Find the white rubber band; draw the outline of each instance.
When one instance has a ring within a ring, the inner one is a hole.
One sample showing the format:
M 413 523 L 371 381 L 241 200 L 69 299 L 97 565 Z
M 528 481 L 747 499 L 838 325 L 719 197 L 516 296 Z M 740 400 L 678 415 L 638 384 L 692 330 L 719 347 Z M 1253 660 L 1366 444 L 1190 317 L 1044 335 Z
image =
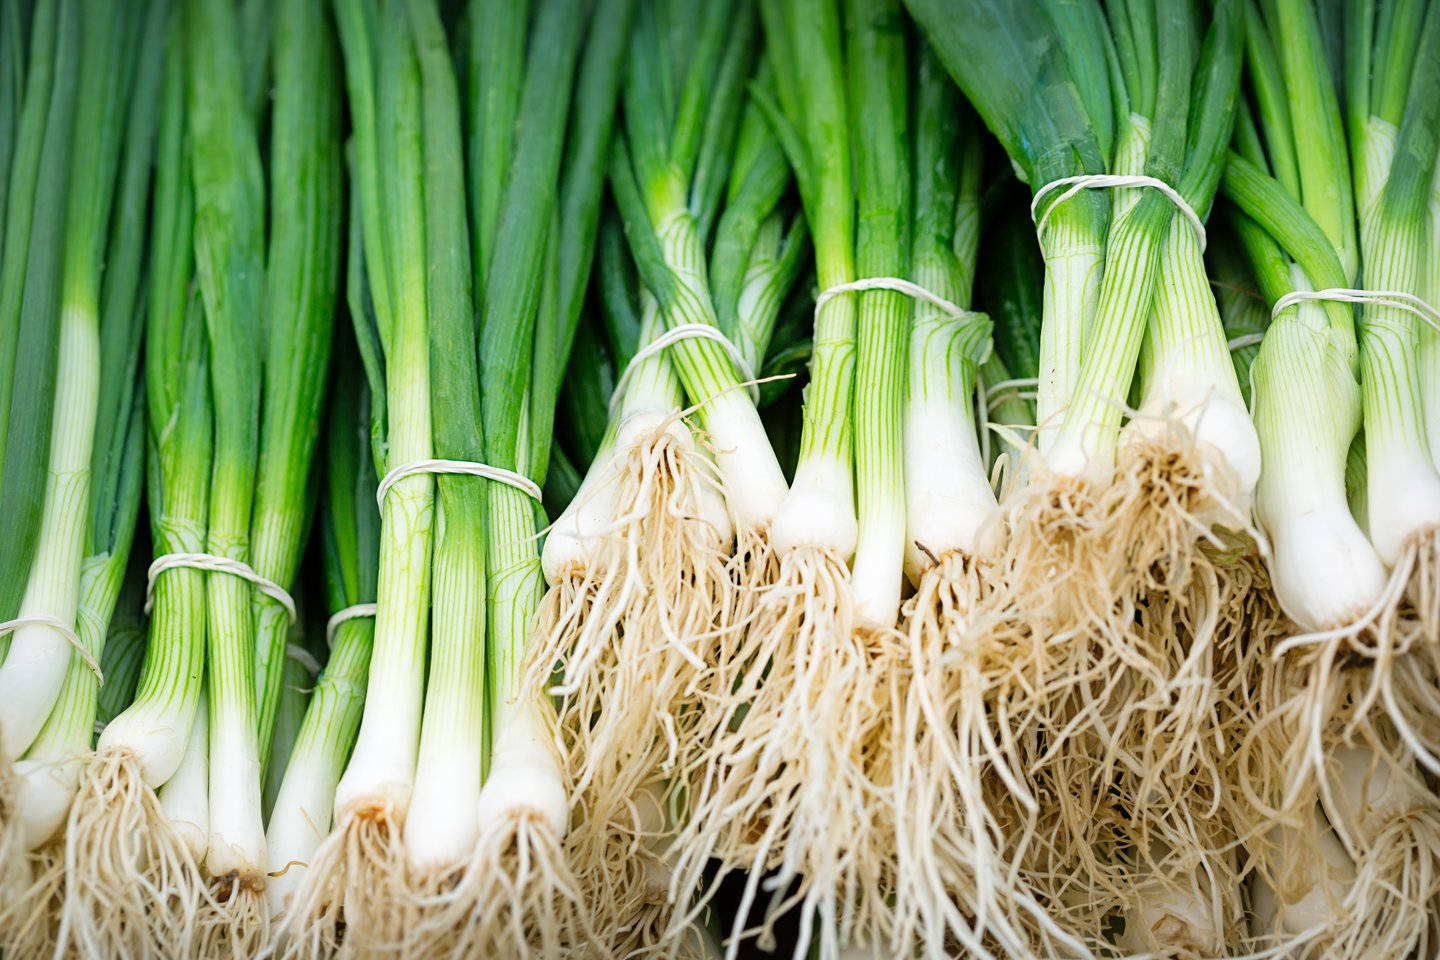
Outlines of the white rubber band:
M 1262 332 L 1239 335 L 1227 341 L 1227 347 L 1228 351 L 1233 352 L 1243 348 L 1260 344 L 1266 335 Z
M 321 672 L 322 666 L 309 650 L 295 643 L 289 643 L 286 647 L 287 657 L 295 661 L 311 675 L 316 676 Z
M 360 603 L 343 608 L 332 615 L 327 622 L 326 629 L 326 638 L 327 648 L 332 647 L 335 633 L 340 625 L 350 620 L 376 616 L 378 608 L 376 603 Z
M 539 486 L 532 480 L 514 471 L 478 462 L 440 459 L 427 459 L 399 465 L 388 472 L 380 482 L 376 497 L 378 506 L 383 511 L 386 495 L 390 488 L 400 481 L 411 476 L 428 473 L 477 476 L 507 485 L 519 490 L 537 502 L 542 500 L 543 495 Z
M 1306 301 L 1331 301 L 1385 306 L 1410 312 L 1418 316 L 1431 327 L 1440 332 L 1440 310 L 1418 296 L 1401 291 L 1367 290 L 1352 288 L 1329 288 L 1317 291 L 1291 291 L 1278 299 L 1272 309 L 1272 319 L 1288 307 Z
M 987 386 L 984 393 L 987 406 L 991 405 L 996 394 L 1001 392 L 1014 390 L 1018 388 L 1033 387 L 1038 388 L 1038 378 L 1031 377 L 1002 380 Z
M 703 323 L 685 323 L 673 327 L 636 352 L 624 368 L 612 392 L 609 405 L 612 413 L 623 397 L 625 388 L 633 374 L 640 364 L 683 340 L 694 339 L 709 340 L 719 345 L 727 355 L 742 383 L 747 385 L 753 401 L 758 405 L 760 394 L 756 375 L 737 346 L 732 342 L 715 326 Z
M 1032 222 L 1036 225 L 1037 235 L 1043 235 L 1044 228 L 1052 211 L 1082 190 L 1102 188 L 1149 188 L 1157 190 L 1167 197 L 1187 219 L 1195 231 L 1203 253 L 1207 245 L 1207 233 L 1202 220 L 1179 192 L 1169 184 L 1158 178 L 1143 175 L 1089 174 L 1061 178 L 1046 184 L 1035 193 L 1031 203 Z M 1037 218 L 1037 213 L 1040 202 L 1048 193 L 1063 187 L 1064 191 L 1046 208 L 1045 213 Z
M 960 318 L 973 313 L 911 281 L 896 277 L 870 277 L 836 285 L 821 292 L 817 298 L 814 312 L 817 317 L 822 307 L 832 298 L 846 292 L 861 292 L 873 290 L 889 290 L 924 300 L 953 318 Z
M 0 635 L 12 633 L 20 627 L 28 625 L 41 625 L 50 627 L 62 635 L 96 677 L 100 685 L 104 684 L 103 674 L 96 660 L 86 649 L 75 630 L 55 617 L 43 614 L 23 616 L 0 623 Z
M 259 575 L 247 563 L 220 556 L 203 553 L 172 553 L 159 556 L 151 564 L 147 572 L 146 600 L 143 611 L 147 614 L 152 610 L 154 585 L 160 573 L 173 569 L 188 568 L 229 574 L 248 581 L 264 594 L 272 598 L 285 609 L 290 623 L 294 623 L 297 618 L 295 603 L 290 594 L 277 584 Z

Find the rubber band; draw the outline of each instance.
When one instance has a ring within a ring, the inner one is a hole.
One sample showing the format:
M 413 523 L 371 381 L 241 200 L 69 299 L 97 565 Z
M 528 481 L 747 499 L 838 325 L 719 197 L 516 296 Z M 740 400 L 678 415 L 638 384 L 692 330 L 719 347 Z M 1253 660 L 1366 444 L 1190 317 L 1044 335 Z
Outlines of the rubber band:
M 624 394 L 625 387 L 640 364 L 664 351 L 674 344 L 690 339 L 704 339 L 718 344 L 727 355 L 742 383 L 747 385 L 753 401 L 758 405 L 760 397 L 756 374 L 739 348 L 716 327 L 706 323 L 684 323 L 671 328 L 636 352 L 624 368 L 612 392 L 609 405 L 611 412 L 615 410 Z
M 327 648 L 333 647 L 334 636 L 339 626 L 350 620 L 376 616 L 378 608 L 376 603 L 360 603 L 343 608 L 332 615 L 327 622 L 326 629 L 326 640 Z
M 1207 245 L 1207 233 L 1202 220 L 1191 206 L 1175 188 L 1161 179 L 1143 175 L 1097 174 L 1088 174 L 1060 178 L 1046 184 L 1034 194 L 1031 204 L 1031 215 L 1038 235 L 1043 235 L 1044 228 L 1052 211 L 1083 189 L 1112 188 L 1150 188 L 1159 191 L 1173 203 L 1194 229 L 1203 252 Z M 1049 192 L 1063 187 L 1065 191 L 1037 217 L 1038 208 L 1041 201 Z
M 57 618 L 46 614 L 36 614 L 20 617 L 0 623 L 0 635 L 9 634 L 26 625 L 41 625 L 50 627 L 60 634 L 74 649 L 88 668 L 96 677 L 101 687 L 105 684 L 103 674 L 96 660 L 85 647 L 75 630 Z
M 1228 351 L 1233 352 L 1251 346 L 1259 345 L 1263 341 L 1265 334 L 1262 332 L 1257 332 L 1237 336 L 1227 341 L 1227 347 Z
M 542 500 L 543 496 L 541 489 L 534 481 L 514 471 L 479 462 L 441 459 L 426 459 L 400 465 L 390 470 L 380 482 L 376 495 L 377 503 L 383 512 L 386 494 L 398 482 L 411 476 L 428 473 L 477 476 L 507 485 L 519 490 L 537 502 Z
M 995 394 L 1024 387 L 1038 387 L 1038 377 L 1024 377 L 1022 378 L 1014 378 L 998 381 L 986 387 L 985 394 L 985 399 L 988 407 L 993 400 Z
M 1272 320 L 1287 307 L 1306 301 L 1330 301 L 1385 306 L 1410 312 L 1418 316 L 1432 328 L 1440 332 L 1440 310 L 1418 296 L 1401 291 L 1373 291 L 1354 288 L 1329 288 L 1317 291 L 1291 291 L 1278 299 L 1272 309 Z
M 888 290 L 924 300 L 954 318 L 962 318 L 975 312 L 960 307 L 952 302 L 913 282 L 902 278 L 884 276 L 880 277 L 864 278 L 833 286 L 821 292 L 817 298 L 814 312 L 817 317 L 822 307 L 832 298 L 846 292 L 861 292 L 873 290 Z
M 287 657 L 295 661 L 311 675 L 316 676 L 321 672 L 322 666 L 311 652 L 299 644 L 289 643 L 286 647 Z
M 233 575 L 249 582 L 284 608 L 291 624 L 297 620 L 296 606 L 290 594 L 277 584 L 259 575 L 246 563 L 217 555 L 202 553 L 169 553 L 156 558 L 148 569 L 144 613 L 149 614 L 152 608 L 154 586 L 159 574 L 171 569 L 188 568 Z

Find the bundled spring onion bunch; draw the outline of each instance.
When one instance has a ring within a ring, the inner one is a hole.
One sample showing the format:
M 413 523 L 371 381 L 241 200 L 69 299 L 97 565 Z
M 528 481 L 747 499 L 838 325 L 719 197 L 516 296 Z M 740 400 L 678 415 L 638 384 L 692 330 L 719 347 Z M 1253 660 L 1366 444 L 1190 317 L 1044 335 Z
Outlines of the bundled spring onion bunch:
M 1243 247 L 1274 316 L 1253 368 L 1255 414 L 1265 456 L 1256 509 L 1272 544 L 1274 585 L 1294 635 L 1276 644 L 1257 686 L 1256 720 L 1237 760 L 1237 777 L 1259 821 L 1246 848 L 1253 863 L 1254 935 L 1263 942 L 1293 943 L 1303 956 L 1435 949 L 1429 908 L 1440 890 L 1434 877 L 1440 806 L 1422 772 L 1433 749 L 1431 717 L 1418 706 L 1433 698 L 1435 661 L 1427 649 L 1425 499 L 1386 486 L 1406 476 L 1424 488 L 1435 470 L 1427 451 L 1421 397 L 1424 325 L 1407 296 L 1423 298 L 1429 195 L 1436 172 L 1436 116 L 1418 90 L 1434 82 L 1433 37 L 1440 28 L 1434 4 L 1356 6 L 1344 22 L 1347 125 L 1342 122 L 1318 12 L 1307 4 L 1282 4 L 1251 26 L 1255 120 L 1242 129 L 1225 177 Z M 1268 65 L 1282 42 L 1291 51 L 1278 70 Z
M 272 177 L 282 183 L 270 238 L 273 269 L 265 270 L 264 185 L 253 119 L 247 108 L 235 16 L 228 4 L 195 2 L 170 12 L 164 63 L 162 114 L 153 233 L 147 368 L 152 452 L 151 515 L 156 556 L 146 593 L 153 598 L 150 642 L 136 700 L 106 727 L 70 815 L 66 923 L 80 942 L 123 944 L 138 953 L 192 940 L 249 955 L 266 942 L 260 717 L 280 688 L 257 695 L 253 609 L 280 602 L 282 620 L 294 614 L 283 586 L 248 564 L 255 490 L 263 491 L 254 519 L 266 571 L 289 581 L 303 538 L 310 450 L 328 346 L 338 242 L 338 137 L 334 98 L 305 71 L 326 69 L 315 48 L 325 42 L 319 4 L 288 4 L 276 30 L 277 78 Z M 274 351 L 266 360 L 255 347 L 263 341 Z
M 553 0 L 533 11 L 478 2 L 469 12 L 472 145 L 469 177 L 462 162 L 461 101 L 439 10 L 428 2 L 343 3 L 338 8 L 355 129 L 355 177 L 364 280 L 357 280 L 355 320 L 376 402 L 376 460 L 384 468 L 376 624 L 365 706 L 353 754 L 335 792 L 335 830 L 318 848 L 291 900 L 285 935 L 292 954 L 334 947 L 343 927 L 346 947 L 427 954 L 477 942 L 504 956 L 537 944 L 550 954 L 588 940 L 582 909 L 561 849 L 568 820 L 566 784 L 546 736 L 543 704 L 520 690 L 519 668 L 539 594 L 533 475 L 544 476 L 554 405 L 589 270 L 627 4 L 583 5 Z M 572 76 L 590 81 L 571 107 Z

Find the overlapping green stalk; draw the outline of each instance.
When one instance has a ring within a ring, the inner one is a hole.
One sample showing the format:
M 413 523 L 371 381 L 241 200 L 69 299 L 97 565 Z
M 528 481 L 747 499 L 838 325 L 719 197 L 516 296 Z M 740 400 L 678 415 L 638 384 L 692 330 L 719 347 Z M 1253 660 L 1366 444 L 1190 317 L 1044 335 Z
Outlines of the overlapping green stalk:
M 328 656 L 311 692 L 267 825 L 268 878 L 266 892 L 272 916 L 280 919 L 289 907 L 289 897 L 300 884 L 311 856 L 329 831 L 335 788 L 355 740 L 364 704 L 366 678 L 374 631 L 374 613 L 359 612 L 337 624 L 327 638 Z M 375 600 L 380 518 L 375 506 L 376 477 L 370 443 L 372 407 L 360 362 L 353 350 L 336 350 L 336 372 L 331 381 L 323 449 L 326 465 L 321 496 L 320 518 L 327 602 L 332 615 Z M 362 315 L 366 308 L 360 246 L 350 245 L 349 296 L 351 313 Z M 359 221 L 351 221 L 352 239 L 358 239 Z
M 343 210 L 340 126 L 342 109 L 336 44 L 323 0 L 281 4 L 276 10 L 273 38 L 274 87 L 269 144 L 270 224 L 262 318 L 264 348 L 259 457 L 251 524 L 251 566 L 262 576 L 288 589 L 299 565 L 310 511 L 311 466 L 319 429 L 338 285 Z M 266 765 L 277 698 L 282 680 L 288 621 L 286 611 L 271 597 L 255 592 L 257 730 L 262 767 Z

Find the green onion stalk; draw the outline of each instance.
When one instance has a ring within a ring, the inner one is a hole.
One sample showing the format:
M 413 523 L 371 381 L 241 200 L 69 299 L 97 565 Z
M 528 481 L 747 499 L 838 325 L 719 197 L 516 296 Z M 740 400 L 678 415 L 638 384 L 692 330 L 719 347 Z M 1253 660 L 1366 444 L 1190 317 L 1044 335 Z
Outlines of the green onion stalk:
M 8 85 L 15 100 L 8 107 L 13 136 L 5 148 L 10 157 L 4 230 L 4 260 L 0 267 L 0 441 L 0 493 L 16 512 L 0 532 L 0 617 L 10 620 L 18 613 L 42 527 L 55 396 L 60 323 L 56 322 L 64 258 L 65 188 L 77 82 L 74 16 L 57 2 L 35 5 L 27 39 L 22 9 L 6 11 Z M 0 654 L 8 651 L 13 635 L 0 634 Z M 0 750 L 0 765 L 10 763 L 9 752 Z
M 262 340 L 262 312 L 265 308 L 265 186 L 255 127 L 244 101 L 244 72 L 235 13 L 224 0 L 194 0 L 185 6 L 188 135 L 195 196 L 194 238 L 196 271 L 208 337 L 214 429 L 205 553 L 245 563 L 251 558 L 250 525 L 259 455 L 262 357 L 254 346 Z M 202 943 L 225 944 L 244 956 L 256 951 L 268 936 L 264 897 L 265 863 L 258 711 L 255 692 L 255 633 L 251 584 L 227 572 L 207 572 L 208 829 L 204 865 L 211 886 L 202 918 Z
M 94 64 L 82 71 L 77 128 L 91 133 L 78 139 L 71 172 L 71 229 L 94 231 L 73 235 L 66 256 L 67 309 L 93 318 L 98 368 L 84 375 L 70 368 L 67 376 L 95 376 L 95 440 L 90 450 L 88 501 L 81 504 L 84 535 L 74 617 L 83 652 L 63 645 L 67 668 L 49 715 L 16 765 L 20 791 L 3 825 L 6 864 L 24 865 L 27 853 L 53 865 L 51 870 L 36 869 L 33 887 L 9 897 L 0 922 L 0 942 L 7 941 L 15 923 L 39 934 L 54 935 L 62 896 L 64 843 L 59 835 L 76 791 L 78 777 L 93 738 L 100 681 L 94 666 L 102 662 L 107 630 L 119 598 L 138 513 L 142 470 L 142 409 L 137 389 L 141 313 L 137 308 L 143 246 L 133 240 L 142 234 L 149 192 L 157 97 L 163 62 L 164 4 L 152 6 L 99 17 L 85 29 L 81 47 Z
M 322 668 L 322 663 L 306 637 L 313 638 L 314 624 L 309 622 L 303 598 L 296 597 L 304 625 L 297 624 L 288 631 L 285 668 L 282 675 L 269 751 L 272 760 L 267 762 L 262 789 L 262 806 L 267 826 L 281 782 L 307 709 L 310 693 Z
M 80 952 L 156 955 L 190 947 L 199 910 L 204 832 L 178 829 L 156 795 L 181 769 L 201 701 L 206 634 L 205 573 L 189 568 L 170 568 L 156 575 L 146 588 L 151 617 L 143 667 L 133 703 L 107 724 L 84 771 L 66 828 L 66 887 L 63 924 Z M 187 135 L 185 39 L 179 11 L 172 8 L 166 28 L 163 82 L 156 101 L 160 118 L 155 151 L 155 185 L 151 209 L 144 362 L 147 424 L 147 488 L 154 555 L 205 551 L 213 435 L 210 371 L 204 314 L 193 286 L 195 205 Z M 192 816 L 203 824 L 207 816 L 203 802 Z
M 402 834 L 406 867 L 399 898 L 421 901 L 421 910 L 404 918 L 404 927 L 381 928 L 384 936 L 403 938 L 408 955 L 431 955 L 431 937 L 451 934 L 436 929 L 425 900 L 438 899 L 447 906 L 465 901 L 463 878 L 457 878 L 474 851 L 480 830 L 474 812 L 487 759 L 488 735 L 485 699 L 486 543 L 486 478 L 441 474 L 436 480 L 429 663 L 414 779 Z M 437 5 L 411 0 L 408 13 L 421 84 L 425 246 L 433 452 L 440 459 L 485 462 L 469 229 L 466 220 L 466 176 L 461 137 L 461 101 Z
M 20 311 L 41 313 L 59 332 L 36 354 L 20 343 L 13 359 L 17 367 L 46 364 L 43 353 L 55 350 L 54 385 L 38 529 L 28 568 L 18 573 L 24 585 L 16 613 L 23 622 L 13 628 L 0 679 L 7 700 L 0 708 L 0 754 L 7 763 L 25 753 L 46 719 L 63 683 L 72 648 L 65 631 L 74 631 L 89 489 L 89 466 L 96 414 L 99 349 L 98 295 L 106 220 L 113 190 L 117 132 L 124 125 L 116 100 L 106 98 L 107 69 L 119 53 L 106 45 L 112 39 L 103 29 L 80 36 L 80 12 L 73 2 L 48 11 L 56 32 L 50 48 L 36 55 L 53 59 L 54 84 L 45 119 L 42 156 L 56 166 L 39 174 L 32 191 L 35 208 L 53 204 L 54 210 L 37 210 L 30 236 L 34 284 L 27 275 Z M 80 122 L 103 127 L 94 137 L 82 139 L 74 150 L 74 132 Z M 80 58 L 88 54 L 101 60 L 81 79 Z M 97 99 L 82 104 L 77 95 L 81 82 Z M 25 424 L 15 424 L 11 432 L 23 431 Z M 72 191 L 77 202 L 66 207 Z
M 319 428 L 338 284 L 342 218 L 341 98 L 337 49 L 324 0 L 277 6 L 271 40 L 273 80 L 269 145 L 270 225 L 263 310 L 264 361 L 258 468 L 251 522 L 251 566 L 257 573 L 287 589 L 294 582 L 307 530 L 311 463 Z M 255 591 L 257 729 L 263 767 L 267 767 L 276 707 L 287 657 L 288 615 L 271 596 Z
M 414 787 L 425 690 L 425 666 L 431 602 L 431 561 L 435 530 L 435 477 L 423 472 L 401 478 L 386 491 L 381 508 L 376 613 L 363 712 L 353 751 L 334 792 L 332 829 L 315 850 L 278 931 L 287 956 L 335 950 L 339 934 L 379 944 L 395 933 L 394 919 L 405 883 L 404 821 Z M 385 472 L 434 457 L 426 201 L 422 186 L 426 168 L 427 116 L 419 53 L 407 3 L 346 0 L 335 4 L 352 122 L 352 178 L 369 308 L 351 314 L 371 385 L 376 468 Z
M 327 632 L 328 658 L 313 688 L 268 819 L 266 838 L 269 876 L 266 893 L 274 923 L 282 928 L 291 897 L 303 880 L 307 866 L 330 829 L 335 789 L 353 746 L 363 710 L 366 678 L 374 633 L 374 613 L 356 606 L 375 602 L 380 518 L 375 506 L 377 479 L 370 445 L 372 405 L 358 356 L 353 347 L 336 351 L 336 368 L 328 403 L 325 463 L 320 515 L 326 593 L 332 614 L 346 617 Z M 360 315 L 366 308 L 358 219 L 352 219 L 347 288 L 351 312 Z

